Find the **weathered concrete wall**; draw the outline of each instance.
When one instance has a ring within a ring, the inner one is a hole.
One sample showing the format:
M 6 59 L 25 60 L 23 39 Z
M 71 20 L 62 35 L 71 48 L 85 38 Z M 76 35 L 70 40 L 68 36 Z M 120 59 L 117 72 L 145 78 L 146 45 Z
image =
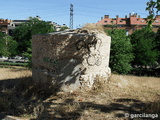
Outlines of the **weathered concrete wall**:
M 111 38 L 105 34 L 106 33 L 96 31 L 92 32 L 91 32 L 87 30 L 79 30 L 75 31 L 67 31 L 51 33 L 50 34 L 38 35 L 33 36 L 32 43 L 32 55 L 33 79 L 34 81 L 45 85 L 46 84 L 50 84 L 54 85 L 64 91 L 77 90 L 81 88 L 86 87 L 91 88 L 94 82 L 96 75 L 99 75 L 104 77 L 107 79 L 110 74 L 109 62 L 110 46 Z

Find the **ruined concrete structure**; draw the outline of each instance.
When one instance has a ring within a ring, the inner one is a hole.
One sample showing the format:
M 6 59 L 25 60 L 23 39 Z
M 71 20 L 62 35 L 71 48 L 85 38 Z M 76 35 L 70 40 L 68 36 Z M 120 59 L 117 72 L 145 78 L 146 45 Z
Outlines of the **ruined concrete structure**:
M 97 30 L 80 29 L 75 31 L 67 30 L 69 31 L 56 32 L 48 34 L 34 35 L 32 41 L 32 55 L 33 75 L 33 79 L 34 81 L 45 85 L 46 84 L 51 84 L 56 87 L 60 88 L 60 90 L 66 91 L 77 90 L 83 88 L 91 88 L 97 75 L 100 76 L 105 77 L 107 81 L 110 74 L 109 61 L 110 50 L 110 46 L 111 38 L 104 33 L 104 32 Z

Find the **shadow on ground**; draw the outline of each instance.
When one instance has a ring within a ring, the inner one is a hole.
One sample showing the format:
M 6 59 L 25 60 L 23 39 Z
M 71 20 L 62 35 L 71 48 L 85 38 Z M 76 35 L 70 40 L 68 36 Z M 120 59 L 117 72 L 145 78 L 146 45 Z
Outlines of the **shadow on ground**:
M 52 94 L 57 92 L 53 88 L 40 85 L 34 85 L 31 77 L 27 77 L 25 78 L 14 79 L 2 80 L 0 82 L 0 119 L 2 119 L 6 117 L 6 115 L 21 116 L 19 115 L 25 114 L 32 115 L 36 117 L 36 119 L 31 119 L 34 120 L 77 120 L 81 118 L 86 119 L 86 120 L 93 117 L 98 120 L 99 119 L 108 119 L 105 115 L 101 116 L 101 114 L 111 114 L 115 117 L 113 118 L 131 119 L 131 115 L 130 118 L 125 118 L 125 114 L 123 113 L 134 114 L 141 114 L 143 113 L 156 114 L 160 113 L 160 108 L 156 106 L 160 106 L 160 101 L 158 100 L 154 102 L 146 103 L 143 102 L 137 99 L 131 99 L 125 98 L 113 99 L 113 101 L 108 104 L 96 104 L 95 102 L 79 101 L 76 100 L 76 97 L 73 97 L 72 95 L 68 97 L 56 95 Z M 61 100 L 61 103 L 56 101 Z M 48 102 L 44 100 L 49 99 Z M 153 118 L 158 120 L 159 118 Z M 151 117 L 148 119 L 152 119 Z M 145 116 L 144 119 L 146 119 Z M 160 114 L 159 115 L 160 118 Z
M 159 101 L 152 103 L 144 103 L 138 100 L 134 99 L 129 99 L 125 98 L 127 99 L 117 99 L 113 100 L 116 101 L 107 105 L 103 104 L 96 104 L 92 102 L 75 102 L 75 100 L 73 99 L 66 99 L 65 102 L 61 103 L 59 103 L 53 102 L 57 100 L 56 99 L 52 99 L 45 104 L 44 111 L 40 114 L 38 115 L 37 119 L 40 120 L 78 120 L 83 118 L 85 120 L 90 119 L 94 119 L 92 118 L 99 120 L 105 119 L 109 119 L 105 115 L 101 115 L 101 113 L 108 114 L 112 114 L 114 117 L 115 118 L 111 117 L 110 119 L 121 118 L 124 120 L 136 118 L 136 117 L 131 114 L 141 114 L 145 113 L 152 114 L 159 114 L 159 118 L 160 116 L 160 110 L 158 110 L 155 108 L 151 108 L 154 106 L 155 107 L 158 105 L 160 105 L 160 101 Z M 154 115 L 147 118 L 145 116 L 141 118 L 142 119 L 153 119 L 158 120 L 160 119 L 155 117 Z M 85 111 L 90 111 L 91 113 L 92 114 L 87 113 L 87 115 L 85 115 Z M 132 115 L 128 117 L 125 116 L 126 114 L 124 113 L 128 113 L 127 114 L 128 115 Z M 139 117 L 138 120 L 140 120 L 141 119 Z M 51 106 L 55 106 L 56 107 L 51 107 Z
M 52 89 L 49 84 L 47 87 L 43 85 L 37 85 L 33 84 L 32 77 L 23 77 L 25 78 L 10 79 L 4 80 L 0 80 L 0 120 L 4 118 L 7 115 L 19 116 L 23 114 L 33 115 L 34 111 L 36 108 L 38 106 L 42 104 L 42 101 L 49 97 L 51 95 L 53 95 L 53 89 Z

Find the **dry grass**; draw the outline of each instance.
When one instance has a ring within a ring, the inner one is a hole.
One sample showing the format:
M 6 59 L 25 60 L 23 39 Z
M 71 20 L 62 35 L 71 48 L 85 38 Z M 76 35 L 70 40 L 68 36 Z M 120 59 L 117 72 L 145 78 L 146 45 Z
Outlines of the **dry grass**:
M 124 115 L 126 113 L 132 114 L 137 113 L 143 113 L 156 114 L 160 113 L 160 80 L 159 78 L 149 77 L 142 77 L 118 75 L 112 75 L 109 81 L 110 82 L 104 82 L 104 79 L 97 77 L 96 83 L 93 87 L 92 91 L 79 92 L 75 91 L 71 93 L 61 93 L 56 96 L 51 97 L 46 100 L 45 103 L 50 105 L 52 106 L 47 106 L 46 112 L 47 111 L 49 111 L 48 119 L 65 119 L 88 120 L 94 120 L 92 119 L 101 120 L 126 120 L 130 118 L 125 118 Z M 43 113 L 42 116 L 44 115 Z M 158 117 L 157 120 L 159 119 Z
M 31 110 L 31 112 L 27 111 L 20 114 L 22 115 L 25 113 L 33 115 L 37 117 L 35 120 L 52 120 L 56 119 L 73 120 L 71 119 L 78 120 L 127 120 L 130 118 L 125 118 L 123 114 L 127 113 L 131 114 L 136 113 L 146 113 L 155 114 L 160 113 L 160 78 L 150 77 L 140 77 L 124 75 L 115 75 L 113 74 L 108 82 L 104 82 L 104 79 L 97 76 L 97 78 L 92 90 L 90 91 L 80 91 L 82 92 L 74 91 L 71 93 L 65 93 L 61 92 L 51 96 L 45 96 L 45 99 L 41 99 L 48 91 L 43 92 L 39 89 L 37 93 L 36 91 L 40 88 L 35 88 L 26 82 L 24 82 L 26 79 L 19 84 L 20 88 L 24 88 L 21 93 L 17 91 L 21 97 L 14 100 L 13 101 L 20 99 L 24 99 L 18 101 L 22 104 L 17 104 L 17 106 L 11 105 L 17 108 L 23 106 L 27 110 Z M 20 71 L 13 70 L 9 69 L 0 69 L 2 76 L 0 76 L 3 80 L 9 79 L 12 77 L 17 79 L 26 76 L 31 76 L 31 71 L 24 70 Z M 4 110 L 10 107 L 10 103 L 9 105 L 7 101 L 5 105 L 5 99 L 3 97 L 0 101 L 4 102 L 2 105 Z M 13 94 L 5 94 L 13 97 L 14 94 L 11 91 L 12 89 L 9 91 Z M 27 109 L 28 106 L 31 109 Z M 36 96 L 40 95 L 40 97 Z M 20 97 L 15 94 L 16 96 Z M 29 85 L 29 87 L 26 86 Z M 140 120 L 140 118 L 137 119 Z M 159 118 L 156 119 L 159 120 Z
M 81 29 L 77 29 L 76 32 L 77 33 L 81 33 L 94 34 L 104 33 L 104 29 L 102 25 L 98 25 L 93 23 L 94 24 L 90 23 L 88 23 L 84 25 Z M 105 34 L 106 34 L 106 33 L 105 32 Z
M 46 95 L 42 95 L 43 91 L 41 86 L 36 86 L 33 84 L 32 77 L 32 73 L 30 70 L 24 69 L 14 69 L 4 68 L 0 68 L 0 109 L 0 119 L 2 119 L 4 114 L 12 115 L 21 116 L 26 116 L 25 118 L 26 120 L 26 117 L 30 116 L 30 118 L 34 116 L 32 114 L 34 110 L 34 108 L 38 107 L 37 106 L 39 101 L 37 101 L 42 99 L 39 97 L 43 97 Z M 36 104 L 35 102 L 36 100 Z
M 136 87 L 140 87 L 144 86 L 149 87 L 159 87 L 160 79 L 160 78 L 152 77 L 142 77 L 127 75 L 114 75 L 114 73 L 111 77 L 111 81 L 112 83 L 116 83 L 120 85 L 121 86 L 125 87 L 127 85 Z
M 0 68 L 0 80 L 13 79 L 17 78 L 30 77 L 32 74 L 33 73 L 29 70 L 22 70 L 16 69 L 4 68 Z
M 86 24 L 81 28 L 84 29 L 95 30 L 96 29 L 97 30 L 104 31 L 104 27 L 101 25 L 92 23 L 88 23 Z

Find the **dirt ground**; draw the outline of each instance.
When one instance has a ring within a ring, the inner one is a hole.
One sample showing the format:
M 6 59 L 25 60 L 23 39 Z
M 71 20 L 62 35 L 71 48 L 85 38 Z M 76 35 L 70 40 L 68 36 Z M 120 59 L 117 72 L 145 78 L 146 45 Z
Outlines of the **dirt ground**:
M 1 68 L 0 71 L 0 97 L 1 103 L 7 101 L 7 103 L 2 105 L 0 103 L 0 107 L 3 107 L 3 110 L 0 110 L 0 118 L 4 119 L 7 115 L 16 116 L 20 119 L 37 120 L 128 120 L 132 119 L 136 120 L 147 119 L 147 120 L 152 119 L 160 120 L 160 78 L 150 77 L 141 77 L 125 75 L 118 75 L 112 74 L 110 79 L 104 83 L 104 80 L 98 78 L 92 90 L 83 90 L 79 92 L 77 91 L 72 91 L 68 93 L 60 92 L 53 95 L 47 90 L 44 91 L 39 88 L 34 88 L 31 83 L 31 71 L 25 70 L 14 70 Z M 11 81 L 16 81 L 11 86 L 7 83 Z M 23 112 L 16 113 L 20 110 L 23 110 Z M 7 111 L 9 108 L 13 110 Z M 7 104 L 9 101 L 9 105 Z

